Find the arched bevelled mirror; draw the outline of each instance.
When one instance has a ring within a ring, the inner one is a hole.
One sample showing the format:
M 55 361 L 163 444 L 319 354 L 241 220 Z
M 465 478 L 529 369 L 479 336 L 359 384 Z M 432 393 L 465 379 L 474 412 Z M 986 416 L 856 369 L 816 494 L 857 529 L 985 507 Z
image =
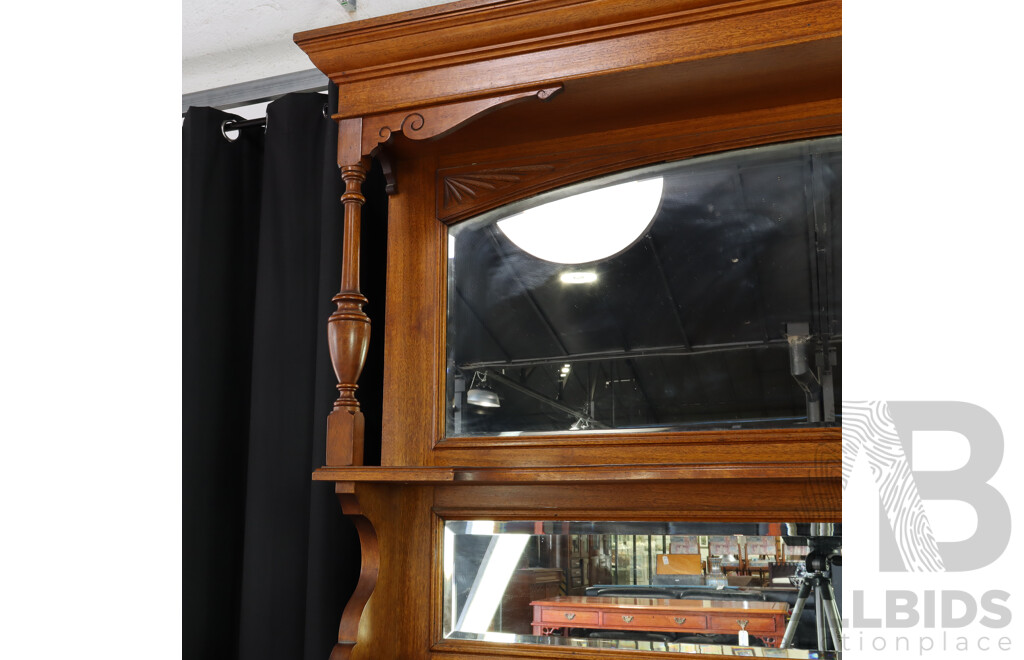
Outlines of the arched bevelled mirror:
M 836 426 L 841 374 L 841 137 L 829 137 L 751 148 L 647 167 L 574 185 L 494 210 L 456 225 L 449 231 L 446 437 Z

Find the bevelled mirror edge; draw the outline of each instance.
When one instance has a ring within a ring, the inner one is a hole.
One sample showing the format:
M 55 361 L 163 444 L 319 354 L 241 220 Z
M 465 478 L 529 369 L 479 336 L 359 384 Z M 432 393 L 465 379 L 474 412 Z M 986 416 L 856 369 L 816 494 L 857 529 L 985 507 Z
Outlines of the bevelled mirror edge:
M 485 218 L 489 216 L 505 216 L 513 214 L 518 208 L 526 206 L 531 206 L 553 197 L 557 198 L 559 194 L 567 188 L 587 192 L 595 187 L 603 185 L 615 184 L 623 180 L 643 178 L 644 175 L 664 167 L 664 165 L 656 165 L 643 168 L 634 169 L 600 178 L 591 180 L 576 184 L 576 187 L 570 186 L 566 187 L 562 187 L 556 190 L 520 201 L 515 204 L 497 209 L 484 214 L 480 217 Z M 496 439 L 495 445 L 499 445 L 503 442 L 507 442 L 511 445 L 522 444 L 573 444 L 573 441 L 565 441 L 556 437 L 547 437 L 551 434 L 545 434 L 545 429 L 540 430 L 542 431 L 533 433 L 533 440 L 525 436 L 532 435 L 528 433 L 506 433 L 503 437 Z M 767 149 L 779 147 L 784 149 L 791 148 L 794 144 L 798 149 L 801 144 L 834 144 L 836 153 L 841 153 L 841 136 L 836 136 L 829 137 L 822 137 L 812 140 L 790 141 L 763 145 L 756 149 L 748 149 L 744 153 L 761 151 L 762 153 Z M 466 434 L 462 437 L 446 437 L 445 434 L 440 434 L 440 441 L 434 444 L 438 449 L 448 443 L 452 446 L 468 447 L 485 443 L 486 441 L 471 434 Z M 780 367 L 789 359 L 793 357 L 795 343 L 790 335 L 788 342 L 786 334 L 781 334 L 779 338 L 773 343 L 779 344 L 778 348 L 784 350 L 775 350 L 778 355 L 774 360 L 778 362 Z M 476 383 L 482 374 L 478 370 L 474 370 L 474 381 L 472 385 L 468 384 L 468 379 L 462 390 L 471 389 L 476 390 L 472 393 L 476 396 L 482 395 L 486 397 L 488 393 L 487 383 Z M 601 436 L 613 436 L 622 435 L 614 430 L 600 432 L 587 435 L 586 430 L 580 430 L 574 435 L 578 438 L 585 438 L 597 442 L 601 442 Z M 801 323 L 793 323 L 783 324 L 781 317 L 777 319 L 773 319 L 776 325 L 791 333 L 798 332 L 801 327 Z M 807 430 L 792 427 L 784 423 L 769 424 L 768 427 L 778 429 L 780 433 Z M 705 156 L 705 162 L 716 159 L 728 159 L 731 154 L 740 153 L 736 151 L 721 153 Z M 743 434 L 744 429 L 737 428 L 737 424 L 723 424 L 721 428 L 714 430 L 719 431 L 734 431 L 738 434 Z M 837 212 L 841 205 L 841 199 L 837 199 L 832 202 L 836 212 L 837 217 L 835 221 L 836 229 L 840 226 L 841 212 Z M 453 227 L 449 236 L 447 248 L 452 247 L 453 237 L 459 230 L 459 226 L 467 226 L 463 223 L 457 223 Z M 835 274 L 835 282 L 829 292 L 832 293 L 833 297 L 841 301 L 840 297 L 831 292 L 840 290 L 838 283 L 838 271 Z M 838 338 L 833 343 L 832 348 L 833 352 L 839 347 L 835 344 L 841 344 L 841 331 L 837 334 L 833 335 Z M 688 429 L 682 429 L 677 437 L 682 439 L 694 431 Z M 805 281 L 814 276 L 814 264 L 807 270 L 812 271 L 804 275 Z M 451 319 L 450 316 L 446 321 L 446 333 L 451 337 L 451 331 L 450 327 Z M 498 407 L 491 403 L 497 399 L 484 400 L 484 407 Z M 826 428 L 830 426 L 838 427 L 838 420 L 832 423 L 820 424 L 818 426 Z M 832 433 L 824 433 L 820 437 L 824 439 L 838 436 Z M 803 220 L 798 218 L 796 222 L 795 233 L 799 233 L 800 227 L 799 223 Z M 663 284 L 665 283 L 664 268 L 659 264 Z M 776 287 L 782 291 L 789 282 L 783 282 Z M 834 397 L 829 414 L 834 415 L 835 410 Z M 449 378 L 447 395 L 448 394 L 450 398 L 452 384 Z M 491 374 L 492 381 L 496 379 L 500 379 L 501 374 Z M 579 416 L 578 422 L 582 421 L 587 422 L 587 416 Z M 663 431 L 674 431 L 678 429 L 664 428 L 654 430 Z M 734 257 L 729 260 L 733 263 L 739 262 L 740 258 Z M 680 162 L 690 163 L 699 160 L 695 158 Z M 544 360 L 547 362 L 562 362 L 552 358 Z M 452 256 L 449 252 L 446 256 L 449 263 L 452 261 Z M 832 235 L 838 237 L 840 231 L 831 231 Z M 530 301 L 536 311 L 537 306 L 536 301 Z M 564 370 L 565 366 L 569 366 L 567 362 L 559 365 Z M 807 331 L 807 324 L 803 324 L 803 330 Z M 618 442 L 618 440 L 613 438 L 609 442 Z M 494 238 L 492 235 L 489 240 L 494 243 Z M 821 361 L 821 355 L 818 356 L 820 367 Z M 837 312 L 833 317 L 840 318 Z M 449 287 L 449 295 L 452 295 L 450 285 Z M 475 385 L 483 385 L 483 387 L 472 387 Z M 785 290 L 779 295 L 786 295 Z M 550 328 L 548 330 L 549 334 L 553 334 Z M 676 318 L 677 324 L 679 320 L 677 313 Z M 805 365 L 807 359 L 805 354 L 804 359 Z M 558 405 L 552 405 L 553 408 L 558 408 Z M 669 432 L 664 435 L 674 435 Z M 795 377 L 795 373 L 788 374 Z M 577 431 L 577 428 L 573 428 L 572 431 Z M 449 307 L 450 309 L 451 303 L 449 298 Z M 834 195 L 838 198 L 838 192 Z M 543 312 L 539 315 L 543 318 Z M 826 328 L 826 330 L 832 330 L 832 328 Z M 584 429 L 588 425 L 584 423 Z M 785 201 L 785 196 L 783 195 L 783 201 Z M 783 345 L 789 343 L 788 347 Z M 451 424 L 449 423 L 449 430 L 450 431 Z M 837 185 L 836 190 L 840 190 Z M 646 238 L 650 239 L 649 234 Z M 826 356 L 825 361 L 829 360 Z M 684 347 L 685 350 L 690 347 Z M 452 366 L 449 362 L 449 368 Z M 535 396 L 532 398 L 541 398 Z M 493 381 L 491 384 L 493 389 Z M 546 429 L 548 431 L 553 429 Z
M 835 618 L 836 638 L 842 639 L 838 601 L 834 617 L 800 608 L 794 620 L 787 616 L 802 604 L 803 582 L 814 585 L 810 595 L 841 598 L 842 523 L 776 523 L 695 521 L 547 520 L 531 519 L 499 520 L 467 519 L 442 515 L 434 520 L 442 536 L 436 555 L 440 562 L 437 590 L 435 649 L 505 652 L 539 646 L 563 650 L 584 648 L 598 656 L 605 649 L 662 652 L 651 657 L 728 656 L 830 658 L 835 647 L 821 642 L 816 633 L 831 634 Z M 737 607 L 757 621 L 751 626 L 732 621 Z

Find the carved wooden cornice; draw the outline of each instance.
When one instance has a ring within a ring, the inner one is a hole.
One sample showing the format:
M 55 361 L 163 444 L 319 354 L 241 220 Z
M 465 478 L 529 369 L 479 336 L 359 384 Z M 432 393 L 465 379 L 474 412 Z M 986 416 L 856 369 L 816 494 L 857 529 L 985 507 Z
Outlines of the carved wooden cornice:
M 641 3 L 624 3 L 619 0 L 466 0 L 457 3 L 295 34 L 295 42 L 339 88 L 339 118 L 361 117 L 487 95 L 505 94 L 561 81 L 692 61 L 724 55 L 841 37 L 841 0 L 647 0 Z M 711 20 L 720 26 L 711 39 L 704 26 Z

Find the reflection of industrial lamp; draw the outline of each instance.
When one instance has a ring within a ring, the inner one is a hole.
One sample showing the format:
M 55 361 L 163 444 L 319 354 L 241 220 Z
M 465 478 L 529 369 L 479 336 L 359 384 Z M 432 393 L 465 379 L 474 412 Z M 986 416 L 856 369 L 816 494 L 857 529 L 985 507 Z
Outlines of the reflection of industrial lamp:
M 487 378 L 486 372 L 476 371 L 470 384 L 470 388 L 466 391 L 466 400 L 467 404 L 488 408 L 497 408 L 501 405 L 499 397 L 486 382 Z

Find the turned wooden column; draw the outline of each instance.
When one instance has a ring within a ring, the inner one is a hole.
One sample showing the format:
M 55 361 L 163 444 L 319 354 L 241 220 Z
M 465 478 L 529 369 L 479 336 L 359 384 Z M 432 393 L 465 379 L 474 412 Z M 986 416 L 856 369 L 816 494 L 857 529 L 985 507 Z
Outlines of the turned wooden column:
M 370 165 L 367 156 L 376 152 L 398 132 L 413 140 L 422 140 L 444 135 L 474 117 L 499 107 L 534 97 L 546 99 L 560 91 L 560 85 L 499 96 L 440 105 L 413 111 L 406 110 L 365 117 L 339 118 L 338 161 L 346 187 L 341 199 L 344 205 L 344 237 L 341 288 L 332 300 L 338 305 L 327 323 L 332 361 L 338 382 L 339 395 L 328 418 L 327 466 L 362 465 L 363 458 L 364 419 L 355 396 L 358 378 L 364 365 L 369 343 L 370 321 L 362 309 L 367 300 L 359 290 L 361 209 L 365 201 L 361 189 Z M 388 186 L 389 195 L 395 192 L 393 177 Z
M 367 300 L 360 291 L 360 234 L 361 210 L 365 200 L 361 189 L 370 165 L 368 159 L 362 158 L 357 163 L 341 167 L 345 190 L 341 198 L 344 208 L 343 254 L 340 291 L 332 299 L 337 307 L 328 320 L 328 340 L 333 367 L 337 378 L 339 395 L 328 418 L 326 465 L 362 465 L 363 459 L 364 418 L 355 395 L 358 379 L 365 363 L 370 337 L 370 320 L 363 310 Z

